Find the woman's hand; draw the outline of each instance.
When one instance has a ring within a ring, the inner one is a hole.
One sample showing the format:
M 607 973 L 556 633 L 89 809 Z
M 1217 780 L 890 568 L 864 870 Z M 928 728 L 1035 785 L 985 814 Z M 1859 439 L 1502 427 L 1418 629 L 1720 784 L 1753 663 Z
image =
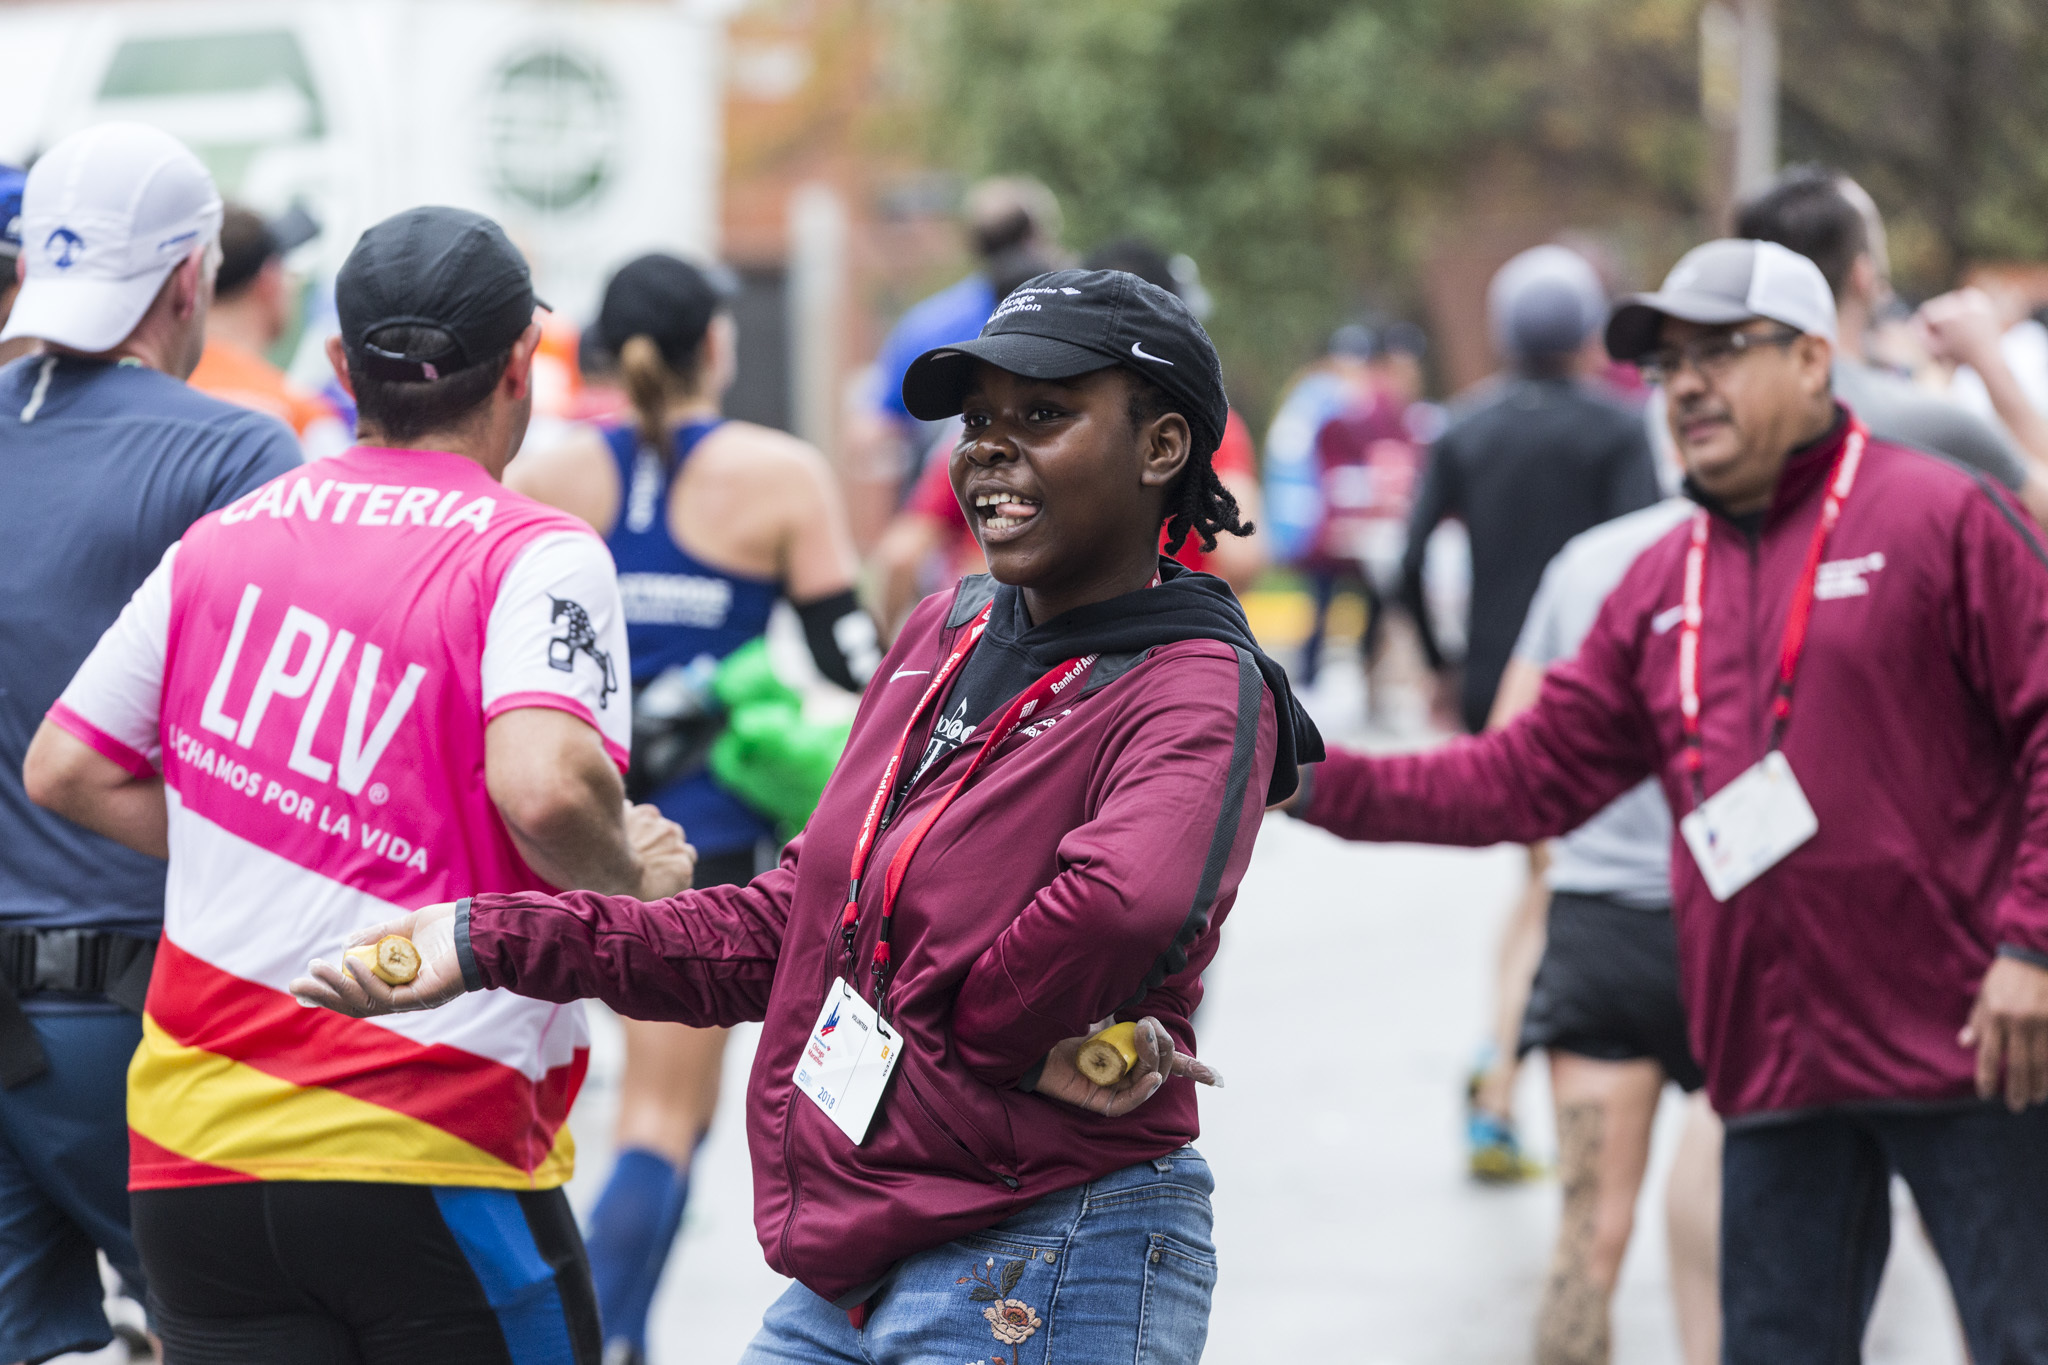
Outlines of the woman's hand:
M 390 986 L 359 963 L 345 957 L 339 966 L 317 958 L 308 965 L 308 975 L 292 980 L 289 989 L 302 1005 L 323 1007 L 357 1018 L 434 1008 L 464 993 L 466 989 L 456 952 L 453 933 L 457 901 L 430 906 L 413 914 L 356 932 L 344 947 L 372 944 L 391 934 L 410 939 L 422 962 L 414 981 L 402 986 Z
M 1056 1045 L 1048 1056 L 1032 1092 L 1112 1118 L 1128 1114 L 1152 1097 L 1171 1075 L 1186 1076 L 1202 1084 L 1220 1087 L 1224 1084 L 1219 1073 L 1190 1055 L 1178 1053 L 1169 1031 L 1155 1018 L 1148 1016 L 1137 1022 L 1134 1043 L 1139 1059 L 1122 1080 L 1111 1086 L 1097 1086 L 1078 1070 L 1077 1057 L 1088 1036 L 1070 1038 Z

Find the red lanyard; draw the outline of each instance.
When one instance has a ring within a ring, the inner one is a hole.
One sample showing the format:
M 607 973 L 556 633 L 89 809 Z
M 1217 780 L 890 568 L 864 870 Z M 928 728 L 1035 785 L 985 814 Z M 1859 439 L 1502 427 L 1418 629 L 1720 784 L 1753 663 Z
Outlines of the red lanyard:
M 1842 450 L 1836 458 L 1788 617 L 1773 696 L 1771 750 L 1780 746 L 1789 719 L 1794 679 L 1806 638 L 1819 569 L 1828 541 L 1855 480 L 1866 443 L 1866 429 L 1852 417 Z M 1684 765 L 1690 776 L 1696 805 L 1704 799 L 1703 744 L 1701 739 L 1699 677 L 1709 514 L 1703 509 L 1694 515 L 1685 566 L 1681 632 L 1679 640 L 1679 689 L 1685 749 Z
M 1069 660 L 1048 672 L 1012 700 L 989 727 L 988 732 L 958 780 L 934 804 L 904 838 L 886 870 L 882 901 L 882 915 L 872 968 L 876 984 L 876 1007 L 880 1010 L 891 962 L 890 935 L 894 907 L 910 862 L 926 834 L 984 764 L 991 752 L 1045 705 L 1083 677 L 1100 656 L 1092 654 Z M 850 972 L 860 918 L 858 899 L 866 867 L 919 722 L 978 643 L 988 624 L 992 603 L 973 620 L 962 639 L 939 668 L 906 723 L 904 731 L 873 795 L 852 854 L 849 897 L 842 918 L 842 941 Z

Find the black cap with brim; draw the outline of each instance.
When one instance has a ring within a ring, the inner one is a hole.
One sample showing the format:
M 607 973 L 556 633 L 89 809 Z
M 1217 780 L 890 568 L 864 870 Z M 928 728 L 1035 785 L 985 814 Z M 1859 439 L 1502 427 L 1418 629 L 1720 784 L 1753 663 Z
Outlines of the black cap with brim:
M 1663 320 L 1667 317 L 1702 325 L 1725 325 L 1749 321 L 1759 316 L 1752 308 L 1719 295 L 1677 290 L 1631 295 L 1621 301 L 1609 319 L 1605 333 L 1606 347 L 1615 360 L 1635 362 L 1656 348 Z
M 431 381 L 484 361 L 510 347 L 533 321 L 533 309 L 549 307 L 534 295 L 528 264 L 497 223 L 479 213 L 432 205 L 404 211 L 371 227 L 362 235 L 337 274 L 334 292 L 343 344 L 372 376 L 392 382 Z M 385 328 L 414 326 L 443 334 L 448 340 L 432 354 L 397 353 L 375 343 Z
M 902 394 L 906 409 L 920 421 L 938 421 L 961 414 L 977 360 L 1009 372 L 1040 380 L 1064 380 L 1119 364 L 1118 358 L 1066 341 L 1019 332 L 988 336 L 927 352 L 913 362 L 904 378 Z
M 1188 421 L 1198 456 L 1213 453 L 1221 441 L 1228 413 L 1219 360 L 1205 331 L 1178 295 L 1119 270 L 1065 270 L 1039 275 L 1005 296 L 976 339 L 928 350 L 908 367 L 901 390 L 906 410 L 921 420 L 935 421 L 960 414 L 977 360 L 1032 379 L 1060 381 L 1114 366 L 1127 369 L 1162 390 Z

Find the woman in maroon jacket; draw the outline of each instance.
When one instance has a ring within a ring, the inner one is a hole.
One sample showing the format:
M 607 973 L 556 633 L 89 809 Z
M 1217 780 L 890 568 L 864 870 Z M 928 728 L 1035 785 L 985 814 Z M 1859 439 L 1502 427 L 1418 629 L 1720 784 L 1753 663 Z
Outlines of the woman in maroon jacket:
M 770 1311 L 747 1361 L 1043 1360 L 1057 1334 L 1063 1361 L 1199 1359 L 1215 1273 L 1207 1167 L 1188 1144 L 1198 1133 L 1190 1020 L 1266 804 L 1286 796 L 1322 744 L 1221 582 L 1159 558 L 1158 536 L 1249 534 L 1210 465 L 1227 412 L 1214 348 L 1179 299 L 1120 271 L 1044 275 L 1011 294 L 977 341 L 926 353 L 905 378 L 905 401 L 920 418 L 964 417 L 950 472 L 992 569 L 916 610 L 866 694 L 844 756 L 806 832 L 751 886 L 707 888 L 654 904 L 596 895 L 479 895 L 364 932 L 408 934 L 426 959 L 417 981 L 394 989 L 358 968 L 316 963 L 294 989 L 307 1001 L 357 1014 L 429 1007 L 465 990 L 496 987 L 562 1002 L 594 995 L 625 1014 L 702 1025 L 765 1021 L 747 1101 L 758 1229 L 770 1265 L 800 1281 Z M 1075 1068 L 1080 1041 L 1107 1017 L 1138 1022 L 1138 1063 L 1116 1087 L 1096 1089 Z

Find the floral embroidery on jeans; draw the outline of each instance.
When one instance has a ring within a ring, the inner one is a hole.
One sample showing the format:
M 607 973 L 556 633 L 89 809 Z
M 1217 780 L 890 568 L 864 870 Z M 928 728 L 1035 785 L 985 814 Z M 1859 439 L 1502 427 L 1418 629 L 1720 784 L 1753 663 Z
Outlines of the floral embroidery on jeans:
M 1020 1344 L 1034 1334 L 1042 1323 L 1039 1315 L 1021 1300 L 1006 1298 L 982 1310 L 984 1317 L 990 1322 L 993 1334 L 997 1340 L 1009 1344 Z
M 994 1258 L 990 1257 L 970 1274 L 956 1280 L 957 1284 L 973 1284 L 969 1296 L 971 1301 L 989 1305 L 982 1310 L 996 1341 L 1009 1345 L 1021 1344 L 1035 1334 L 1043 1324 L 1040 1315 L 1021 1299 L 1008 1297 L 1021 1279 L 1027 1264 L 1024 1260 L 1008 1260 L 998 1272 Z M 998 1355 L 973 1365 L 1015 1365 Z

